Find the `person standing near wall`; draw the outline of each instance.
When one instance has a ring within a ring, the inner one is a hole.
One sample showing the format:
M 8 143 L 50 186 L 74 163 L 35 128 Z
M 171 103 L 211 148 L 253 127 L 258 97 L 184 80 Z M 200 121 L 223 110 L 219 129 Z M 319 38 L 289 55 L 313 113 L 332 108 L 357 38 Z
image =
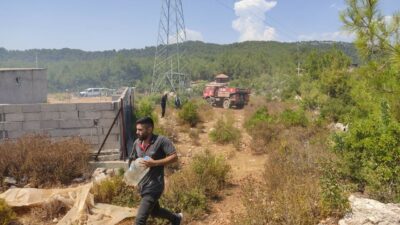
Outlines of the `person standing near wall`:
M 162 97 L 161 100 L 161 105 L 162 113 L 161 117 L 163 118 L 165 116 L 166 106 L 167 102 L 168 94 L 169 93 L 165 92 Z

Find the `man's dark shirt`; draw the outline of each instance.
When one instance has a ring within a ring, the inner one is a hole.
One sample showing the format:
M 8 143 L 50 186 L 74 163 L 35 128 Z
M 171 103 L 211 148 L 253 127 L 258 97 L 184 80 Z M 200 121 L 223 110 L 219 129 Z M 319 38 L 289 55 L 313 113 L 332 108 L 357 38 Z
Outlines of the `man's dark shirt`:
M 142 142 L 138 138 L 133 145 L 133 149 L 130 158 L 134 160 L 148 156 L 155 160 L 162 159 L 169 155 L 174 154 L 176 150 L 171 141 L 167 138 L 163 136 L 153 134 L 151 140 L 150 145 L 145 149 L 141 148 Z M 139 186 L 140 192 L 142 196 L 146 194 L 153 194 L 157 195 L 162 193 L 164 189 L 164 166 L 159 166 L 155 167 L 151 167 L 149 171 L 141 181 L 140 180 Z

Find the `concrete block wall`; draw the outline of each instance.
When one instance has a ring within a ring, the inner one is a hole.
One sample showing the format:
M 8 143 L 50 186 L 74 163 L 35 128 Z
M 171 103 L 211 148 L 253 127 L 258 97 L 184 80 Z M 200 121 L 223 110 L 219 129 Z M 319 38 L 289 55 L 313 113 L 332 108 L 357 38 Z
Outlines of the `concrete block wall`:
M 47 70 L 38 68 L 0 68 L 0 104 L 22 104 L 45 103 L 47 100 Z
M 0 141 L 7 138 L 12 139 L 20 137 L 27 134 L 46 134 L 56 140 L 68 137 L 76 136 L 80 136 L 93 146 L 93 151 L 97 149 L 104 139 L 113 121 L 117 114 L 119 105 L 118 102 L 99 102 L 97 103 L 85 103 L 41 104 L 28 104 L 0 105 Z M 113 149 L 120 149 L 120 119 L 116 124 L 112 130 L 104 148 Z

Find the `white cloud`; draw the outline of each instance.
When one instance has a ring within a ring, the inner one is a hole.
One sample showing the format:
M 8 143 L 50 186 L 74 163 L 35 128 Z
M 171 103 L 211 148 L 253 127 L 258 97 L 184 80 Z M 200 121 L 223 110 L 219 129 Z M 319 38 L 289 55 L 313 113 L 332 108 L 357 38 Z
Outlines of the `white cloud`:
M 234 7 L 235 13 L 238 17 L 237 19 L 232 22 L 232 27 L 240 33 L 239 41 L 256 40 L 276 40 L 277 36 L 275 28 L 266 25 L 265 22 L 266 17 L 265 13 L 275 7 L 277 3 L 276 1 L 258 0 L 240 0 L 235 3 Z
M 189 29 L 186 29 L 186 38 L 187 40 L 196 41 L 204 41 L 204 39 L 202 33 L 198 31 Z
M 300 35 L 298 39 L 302 41 L 343 41 L 350 42 L 354 40 L 354 35 L 344 31 L 338 31 L 334 32 L 316 33 Z
M 203 41 L 204 39 L 202 33 L 198 31 L 194 30 L 192 30 L 187 28 L 185 29 L 186 33 L 186 41 Z M 176 34 L 169 36 L 169 43 L 174 44 L 177 42 L 177 36 Z M 183 31 L 182 30 L 179 34 L 179 41 L 182 42 L 184 37 Z

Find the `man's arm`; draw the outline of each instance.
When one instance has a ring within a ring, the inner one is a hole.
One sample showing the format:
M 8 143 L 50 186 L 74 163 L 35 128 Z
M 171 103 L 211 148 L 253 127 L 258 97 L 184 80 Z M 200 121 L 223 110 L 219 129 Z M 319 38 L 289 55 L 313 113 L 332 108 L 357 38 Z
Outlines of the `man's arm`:
M 171 154 L 162 159 L 158 160 L 155 160 L 151 158 L 150 159 L 141 161 L 141 163 L 147 166 L 148 167 L 164 166 L 172 163 L 177 161 L 178 157 L 176 152 L 175 152 Z

